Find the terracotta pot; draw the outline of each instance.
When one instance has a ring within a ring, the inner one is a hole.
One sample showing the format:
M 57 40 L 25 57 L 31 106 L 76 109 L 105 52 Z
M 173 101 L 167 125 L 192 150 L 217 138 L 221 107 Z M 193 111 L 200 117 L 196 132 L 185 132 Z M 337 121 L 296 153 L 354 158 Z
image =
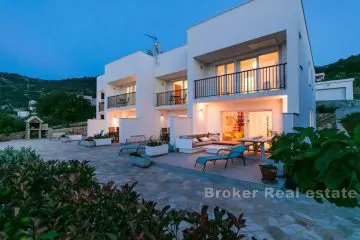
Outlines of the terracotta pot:
M 267 181 L 272 182 L 276 181 L 277 171 L 278 171 L 276 167 L 276 169 L 269 169 L 264 167 L 264 165 L 260 165 L 260 169 L 262 173 L 262 177 L 264 181 Z

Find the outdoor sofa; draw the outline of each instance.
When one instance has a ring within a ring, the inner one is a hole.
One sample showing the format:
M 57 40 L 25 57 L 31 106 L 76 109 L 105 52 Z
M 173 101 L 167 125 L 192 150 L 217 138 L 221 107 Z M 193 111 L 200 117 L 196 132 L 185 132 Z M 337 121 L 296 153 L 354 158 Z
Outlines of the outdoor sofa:
M 204 150 L 204 146 L 207 146 L 212 144 L 221 145 L 225 144 L 220 142 L 220 134 L 216 133 L 208 133 L 206 134 L 201 134 L 189 135 L 179 136 L 176 140 L 176 146 L 179 150 L 179 152 L 188 153 L 194 153 L 199 152 Z

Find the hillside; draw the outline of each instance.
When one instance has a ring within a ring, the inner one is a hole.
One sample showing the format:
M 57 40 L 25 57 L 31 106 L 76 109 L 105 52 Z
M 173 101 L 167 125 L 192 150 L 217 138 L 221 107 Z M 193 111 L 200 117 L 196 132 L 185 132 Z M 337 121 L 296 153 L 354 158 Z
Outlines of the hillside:
M 346 59 L 341 59 L 334 63 L 328 65 L 316 67 L 316 72 L 319 73 L 325 73 L 325 80 L 332 80 L 350 78 L 355 78 L 354 87 L 354 97 L 358 98 L 359 100 L 360 96 L 360 54 L 356 55 L 352 55 Z
M 95 97 L 96 93 L 96 77 L 92 77 L 72 78 L 61 80 L 46 80 L 34 78 L 31 78 L 17 74 L 0 72 L 0 106 L 6 105 L 10 105 L 14 107 L 26 107 L 29 100 L 38 100 L 41 94 L 47 93 L 52 91 L 69 92 L 78 94 L 89 95 Z

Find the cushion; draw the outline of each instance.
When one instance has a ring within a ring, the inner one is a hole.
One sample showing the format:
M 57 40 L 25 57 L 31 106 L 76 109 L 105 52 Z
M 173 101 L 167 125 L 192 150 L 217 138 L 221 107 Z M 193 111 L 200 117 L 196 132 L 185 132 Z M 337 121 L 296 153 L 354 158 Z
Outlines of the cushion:
M 202 142 L 207 142 L 211 140 L 207 137 L 201 137 L 200 140 Z
M 210 135 L 209 138 L 210 141 L 218 141 L 218 135 Z
M 193 144 L 199 143 L 199 140 L 197 138 L 193 138 L 192 141 Z

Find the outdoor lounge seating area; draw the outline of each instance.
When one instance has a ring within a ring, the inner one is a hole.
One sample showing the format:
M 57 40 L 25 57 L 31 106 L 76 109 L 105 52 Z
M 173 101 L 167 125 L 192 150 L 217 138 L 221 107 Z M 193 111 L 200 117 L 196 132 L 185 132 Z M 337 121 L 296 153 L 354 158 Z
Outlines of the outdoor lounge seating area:
M 220 142 L 220 134 L 218 133 L 206 133 L 208 134 L 203 134 L 187 135 L 181 136 L 176 139 L 176 146 L 179 150 L 179 152 L 186 153 L 194 153 L 203 151 L 206 149 L 203 147 L 214 144 L 219 145 L 228 145 L 230 144 L 226 142 Z M 231 144 L 234 145 L 236 144 Z

